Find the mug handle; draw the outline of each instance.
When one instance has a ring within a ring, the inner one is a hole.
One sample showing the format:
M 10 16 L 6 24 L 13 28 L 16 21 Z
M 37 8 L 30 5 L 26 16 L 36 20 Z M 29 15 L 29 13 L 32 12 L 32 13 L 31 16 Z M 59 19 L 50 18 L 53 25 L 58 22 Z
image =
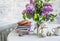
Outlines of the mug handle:
M 55 29 L 57 28 L 53 28 L 52 31 L 55 35 Z

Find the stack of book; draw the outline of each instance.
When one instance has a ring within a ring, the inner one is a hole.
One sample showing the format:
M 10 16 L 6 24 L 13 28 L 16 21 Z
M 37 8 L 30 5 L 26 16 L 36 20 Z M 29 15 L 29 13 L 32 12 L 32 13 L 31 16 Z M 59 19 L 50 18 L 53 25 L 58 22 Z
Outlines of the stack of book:
M 22 32 L 29 32 L 30 30 L 30 26 L 17 26 L 19 27 L 15 28 Z
M 26 35 L 24 34 L 29 34 L 30 30 L 31 22 L 30 22 L 26 20 L 22 20 L 24 21 L 19 22 L 17 27 L 16 30 L 19 34 Z

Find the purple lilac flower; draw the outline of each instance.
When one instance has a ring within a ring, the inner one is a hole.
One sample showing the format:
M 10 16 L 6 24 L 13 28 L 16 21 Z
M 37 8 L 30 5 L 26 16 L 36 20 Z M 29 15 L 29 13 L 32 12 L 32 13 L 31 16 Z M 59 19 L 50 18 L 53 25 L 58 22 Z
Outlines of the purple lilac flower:
M 33 0 L 30 0 L 30 4 L 34 3 L 33 2 Z
M 46 16 L 44 17 L 49 18 L 50 14 L 50 12 L 54 11 L 53 10 L 52 5 L 49 3 L 44 3 L 44 5 L 41 9 L 42 13 L 42 16 Z
M 50 15 L 48 14 L 46 14 L 46 18 L 49 18 Z
M 45 5 L 43 6 L 48 6 L 52 7 L 53 6 L 49 3 L 47 2 L 43 4 Z
M 26 10 L 23 10 L 22 14 L 25 14 L 26 12 Z
M 31 14 L 33 14 L 35 10 L 35 8 L 33 4 L 27 4 L 26 7 L 26 13 Z
M 47 18 L 49 18 L 50 14 L 46 13 L 42 13 L 42 17 L 43 16 Z
M 45 13 L 48 12 L 52 12 L 53 10 L 53 8 L 49 6 L 45 6 L 41 8 L 41 11 Z

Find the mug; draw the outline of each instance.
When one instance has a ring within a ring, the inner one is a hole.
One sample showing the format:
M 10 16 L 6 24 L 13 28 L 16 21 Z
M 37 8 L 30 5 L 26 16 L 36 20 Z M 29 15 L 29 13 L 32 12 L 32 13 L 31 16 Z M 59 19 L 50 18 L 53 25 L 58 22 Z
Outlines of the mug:
M 58 28 L 54 28 L 54 34 L 60 36 L 60 27 L 56 27 Z

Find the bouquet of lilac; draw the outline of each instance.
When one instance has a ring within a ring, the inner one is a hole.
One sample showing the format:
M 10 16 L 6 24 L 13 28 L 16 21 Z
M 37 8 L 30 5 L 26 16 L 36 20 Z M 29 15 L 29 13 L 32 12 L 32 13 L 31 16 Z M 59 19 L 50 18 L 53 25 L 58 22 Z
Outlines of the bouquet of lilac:
M 23 9 L 22 15 L 23 13 L 23 17 L 24 19 L 29 18 L 27 19 L 33 18 L 34 21 L 42 22 L 45 21 L 51 21 L 51 22 L 55 19 L 56 15 L 52 14 L 53 9 L 52 4 L 49 3 L 50 0 L 43 0 L 45 1 L 39 0 L 30 0 L 30 3 L 26 5 L 26 9 L 24 11 Z
M 42 24 L 45 20 L 45 22 L 49 21 L 53 22 L 51 21 L 55 21 L 54 20 L 57 15 L 52 14 L 53 8 L 52 4 L 48 2 L 51 0 L 30 0 L 30 3 L 26 5 L 26 9 L 25 10 L 24 9 L 22 13 L 23 15 L 24 20 L 25 19 L 29 18 L 27 19 L 31 19 L 32 18 L 35 22 L 36 20 L 36 25 L 35 29 L 37 29 L 37 35 L 40 35 L 39 32 L 39 30 L 38 31 L 40 24 Z M 39 28 L 42 29 L 41 31 L 41 35 L 42 35 L 43 29 L 45 27 L 41 28 L 43 27 Z

